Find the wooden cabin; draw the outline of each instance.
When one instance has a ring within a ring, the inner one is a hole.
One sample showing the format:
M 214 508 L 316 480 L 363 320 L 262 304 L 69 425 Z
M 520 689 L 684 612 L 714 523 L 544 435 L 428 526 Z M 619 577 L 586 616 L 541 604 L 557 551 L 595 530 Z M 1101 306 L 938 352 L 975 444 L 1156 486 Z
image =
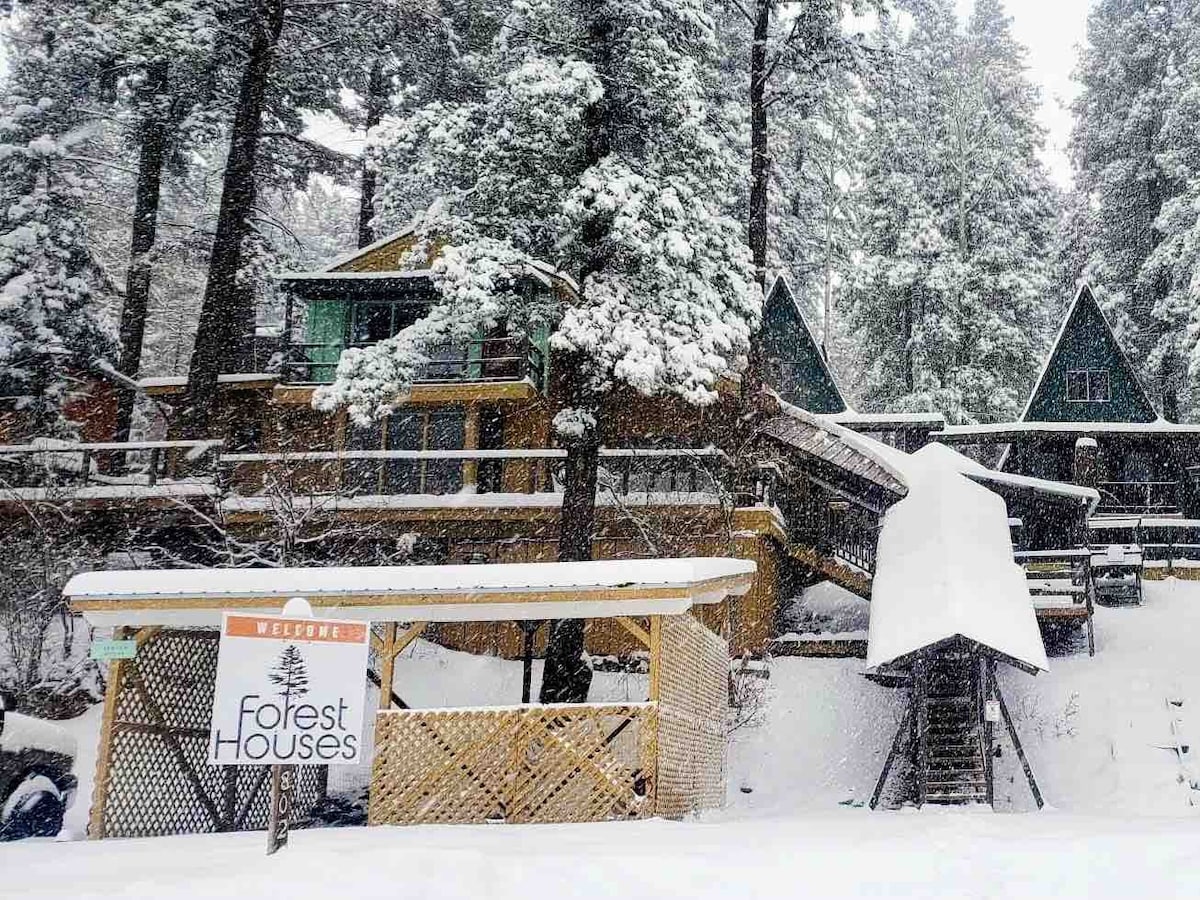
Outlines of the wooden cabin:
M 931 433 L 945 427 L 945 418 L 939 413 L 864 413 L 854 410 L 846 401 L 828 364 L 827 349 L 817 341 L 785 276 L 779 275 L 774 281 L 765 298 L 761 337 L 764 379 L 785 402 L 817 415 L 828 416 L 833 422 L 907 452 L 913 452 L 929 442 Z
M 1200 461 L 1200 426 L 1170 422 L 1160 416 L 1088 286 L 1082 286 L 1077 293 L 1018 422 L 947 427 L 932 436 L 945 443 L 979 446 L 983 456 L 998 456 L 1000 470 L 1097 488 L 1100 496 L 1099 514 L 1178 515 L 1191 518 L 1200 514 L 1200 496 L 1190 469 Z
M 416 270 L 407 259 L 417 238 L 407 229 L 338 259 L 318 271 L 283 273 L 277 279 L 286 299 L 284 327 L 259 339 L 254 355 L 262 372 L 222 374 L 213 436 L 226 442 L 218 461 L 222 521 L 249 532 L 271 528 L 280 508 L 263 484 L 287 482 L 301 495 L 296 501 L 320 507 L 312 522 L 359 523 L 394 539 L 419 535 L 422 563 L 550 561 L 556 559 L 564 450 L 557 446 L 550 426 L 563 393 L 545 333 L 509 334 L 503 327 L 459 345 L 437 348 L 426 370 L 385 419 L 360 428 L 342 411 L 327 413 L 312 408 L 314 391 L 332 380 L 342 351 L 383 341 L 426 315 L 436 296 L 429 266 L 437 250 Z M 735 477 L 738 385 L 732 381 L 720 385 L 721 400 L 703 410 L 669 398 L 643 398 L 630 389 L 621 393 L 603 424 L 596 558 L 678 555 L 737 555 L 759 563 L 752 591 L 706 610 L 716 624 L 729 621 L 733 652 L 760 651 L 772 635 L 784 558 L 779 517 L 756 498 L 754 486 Z M 435 637 L 459 649 L 516 656 L 522 652 L 523 634 L 513 623 L 441 624 Z M 548 265 L 530 265 L 522 289 L 570 301 L 578 292 L 572 279 Z M 592 651 L 620 655 L 639 651 L 628 631 L 596 621 L 588 637 Z M 184 377 L 145 379 L 144 390 L 168 406 L 184 395 Z M 545 640 L 545 628 L 537 635 L 538 652 Z

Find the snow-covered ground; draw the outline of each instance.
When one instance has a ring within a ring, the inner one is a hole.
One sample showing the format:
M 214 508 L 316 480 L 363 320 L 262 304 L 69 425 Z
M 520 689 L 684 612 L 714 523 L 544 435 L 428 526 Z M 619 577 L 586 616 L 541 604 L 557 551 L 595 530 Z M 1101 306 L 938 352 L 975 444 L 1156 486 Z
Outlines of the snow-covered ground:
M 0 846 L 0 896 L 200 898 L 276 893 L 299 899 L 331 895 L 525 898 L 535 895 L 582 897 L 755 896 L 779 892 L 838 897 L 1053 897 L 1200 897 L 1200 807 L 1174 748 L 1171 717 L 1200 734 L 1200 581 L 1147 582 L 1144 607 L 1097 610 L 1097 655 L 1052 656 L 1050 672 L 1034 678 L 1013 671 L 1001 674 L 1006 695 L 1050 810 L 1027 814 L 945 811 L 870 812 L 864 807 L 899 719 L 901 695 L 864 681 L 861 660 L 783 658 L 773 661 L 764 724 L 737 732 L 730 753 L 730 798 L 726 809 L 683 824 L 661 821 L 572 826 L 479 826 L 295 831 L 290 849 L 265 859 L 262 833 L 91 843 L 28 842 Z M 449 653 L 425 644 L 400 661 L 396 689 L 413 705 L 512 703 L 520 690 L 520 664 Z M 998 809 L 1020 811 L 1032 806 L 1015 756 L 1006 742 L 998 767 Z M 645 677 L 597 674 L 595 699 L 641 699 Z M 94 747 L 98 716 L 93 713 L 75 723 L 85 755 Z

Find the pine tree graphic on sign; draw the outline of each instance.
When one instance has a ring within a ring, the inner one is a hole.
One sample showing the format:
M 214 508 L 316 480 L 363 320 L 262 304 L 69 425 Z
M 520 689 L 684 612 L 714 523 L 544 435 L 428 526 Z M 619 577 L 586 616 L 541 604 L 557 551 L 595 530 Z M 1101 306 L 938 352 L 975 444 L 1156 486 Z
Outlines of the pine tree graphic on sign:
M 268 672 L 268 679 L 279 688 L 278 694 L 286 700 L 300 697 L 308 692 L 308 675 L 304 659 L 297 647 L 289 644 L 282 651 L 277 665 Z

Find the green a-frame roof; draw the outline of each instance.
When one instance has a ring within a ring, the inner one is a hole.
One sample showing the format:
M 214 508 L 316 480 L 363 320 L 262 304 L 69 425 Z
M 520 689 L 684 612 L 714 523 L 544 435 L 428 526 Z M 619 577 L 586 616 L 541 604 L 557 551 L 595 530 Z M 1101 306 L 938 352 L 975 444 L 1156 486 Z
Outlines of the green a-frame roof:
M 1089 287 L 1085 284 L 1079 288 L 1021 417 L 1021 422 L 1112 422 L 1149 423 L 1157 420 L 1158 416 Z M 1068 373 L 1071 373 L 1072 391 L 1068 391 Z
M 824 355 L 798 306 L 786 278 L 781 275 L 776 278 L 766 296 L 761 333 L 761 345 L 767 381 L 787 402 L 813 413 L 832 414 L 844 412 L 848 408 L 837 386 Z

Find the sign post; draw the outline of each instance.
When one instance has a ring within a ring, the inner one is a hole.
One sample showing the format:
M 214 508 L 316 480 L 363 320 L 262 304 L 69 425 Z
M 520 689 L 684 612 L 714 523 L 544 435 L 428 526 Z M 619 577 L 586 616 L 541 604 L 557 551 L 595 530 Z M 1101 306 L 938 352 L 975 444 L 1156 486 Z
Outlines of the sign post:
M 369 623 L 361 621 L 314 619 L 306 601 L 290 601 L 280 616 L 224 612 L 220 642 L 208 758 L 212 765 L 268 765 L 272 766 L 268 855 L 286 844 L 294 799 L 295 765 L 353 765 L 360 761 L 366 699 L 365 678 L 369 645 Z
M 267 855 L 271 855 L 288 844 L 291 808 L 294 797 L 294 787 L 295 771 L 292 765 L 272 765 L 271 770 L 270 811 L 268 827 Z

